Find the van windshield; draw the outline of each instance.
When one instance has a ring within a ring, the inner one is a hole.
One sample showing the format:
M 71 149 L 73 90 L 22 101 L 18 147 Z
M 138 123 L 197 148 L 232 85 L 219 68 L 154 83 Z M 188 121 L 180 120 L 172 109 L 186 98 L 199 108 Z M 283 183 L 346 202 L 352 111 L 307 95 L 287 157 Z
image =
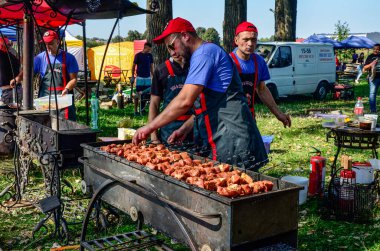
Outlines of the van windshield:
M 257 53 L 263 57 L 266 63 L 270 59 L 275 48 L 275 46 L 273 45 L 262 44 L 258 44 L 255 51 Z

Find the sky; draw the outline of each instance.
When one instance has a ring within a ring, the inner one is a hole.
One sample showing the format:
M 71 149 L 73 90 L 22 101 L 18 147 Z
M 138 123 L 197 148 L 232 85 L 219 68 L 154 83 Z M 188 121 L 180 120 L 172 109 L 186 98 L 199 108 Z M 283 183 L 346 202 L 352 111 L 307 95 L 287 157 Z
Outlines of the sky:
M 378 25 L 379 12 L 377 8 L 378 4 L 378 0 L 365 0 L 361 1 L 347 0 L 298 0 L 297 9 L 296 38 L 305 38 L 313 34 L 326 33 L 334 33 L 335 29 L 335 25 L 339 21 L 347 23 L 351 33 L 380 32 L 380 28 Z M 194 27 L 216 28 L 222 38 L 222 26 L 224 14 L 224 0 L 172 0 L 173 4 L 173 17 L 181 17 L 190 21 Z M 274 34 L 274 14 L 269 10 L 274 8 L 275 0 L 247 0 L 247 21 L 254 23 L 257 27 L 259 32 L 259 38 L 269 37 Z M 108 38 L 115 20 L 87 20 L 86 37 L 90 37 Z M 142 33 L 146 30 L 146 15 L 137 15 L 139 16 L 126 17 L 121 20 L 120 25 L 120 30 L 116 28 L 114 36 L 120 32 L 121 37 L 126 37 L 129 30 L 136 30 Z M 82 28 L 77 25 L 72 25 L 66 29 L 75 36 L 82 35 Z M 131 0 L 143 8 L 146 8 L 146 0 Z

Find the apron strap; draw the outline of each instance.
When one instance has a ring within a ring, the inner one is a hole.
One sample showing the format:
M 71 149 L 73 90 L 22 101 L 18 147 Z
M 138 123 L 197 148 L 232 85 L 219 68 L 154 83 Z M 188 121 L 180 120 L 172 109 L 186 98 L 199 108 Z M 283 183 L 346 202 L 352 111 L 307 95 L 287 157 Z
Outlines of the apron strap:
M 175 76 L 173 68 L 171 64 L 170 60 L 166 60 L 165 63 L 170 76 L 173 77 Z
M 212 129 L 210 121 L 209 115 L 207 112 L 206 98 L 204 92 L 201 92 L 199 96 L 200 98 L 201 109 L 196 109 L 196 114 L 197 112 L 197 111 L 202 110 L 199 112 L 204 114 L 204 120 L 206 128 L 207 135 L 208 137 L 208 141 L 211 147 L 212 153 L 212 158 L 213 160 L 217 160 L 217 152 L 216 145 L 213 139 Z
M 252 57 L 254 62 L 255 68 L 254 78 L 254 82 L 252 96 L 252 107 L 250 109 L 253 117 L 255 117 L 254 101 L 255 99 L 255 91 L 257 86 L 258 74 L 258 69 L 257 58 L 256 54 L 253 53 Z
M 237 67 L 238 73 L 241 74 L 242 72 L 241 66 L 235 54 L 236 53 L 231 52 L 230 55 L 234 62 Z

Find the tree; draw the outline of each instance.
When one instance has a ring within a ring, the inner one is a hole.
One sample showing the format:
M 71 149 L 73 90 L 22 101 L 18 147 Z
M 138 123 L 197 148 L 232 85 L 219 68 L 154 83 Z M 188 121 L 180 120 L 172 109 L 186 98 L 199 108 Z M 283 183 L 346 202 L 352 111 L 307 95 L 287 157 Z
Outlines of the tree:
M 209 28 L 202 34 L 201 38 L 206 41 L 211 42 L 212 42 L 219 45 L 220 43 L 220 37 L 216 29 L 214 28 Z
M 202 38 L 203 38 L 204 33 L 206 32 L 206 28 L 202 27 L 197 27 L 196 30 L 197 35 Z
M 296 27 L 297 5 L 297 0 L 276 0 L 275 3 L 275 41 L 295 41 L 296 37 Z
M 340 19 L 339 21 L 338 19 L 338 23 L 335 24 L 335 28 L 334 35 L 335 35 L 337 40 L 340 41 L 341 41 L 347 38 L 349 34 L 350 30 L 348 23 L 346 22 L 341 23 Z M 340 49 L 342 50 L 337 50 L 336 53 L 340 62 L 346 61 L 347 62 L 350 58 L 351 60 L 351 56 L 354 50 L 350 49 L 346 49 L 348 50 Z
M 224 22 L 223 23 L 223 47 L 227 52 L 231 52 L 234 48 L 234 38 L 235 30 L 238 24 L 244 21 L 246 21 L 247 17 L 247 0 L 225 0 Z
M 147 14 L 146 23 L 147 30 L 147 34 L 146 38 L 148 42 L 151 42 L 153 39 L 161 34 L 167 24 L 172 18 L 172 0 L 147 0 L 147 9 L 151 10 L 153 9 L 157 10 L 155 14 Z M 155 65 L 157 65 L 165 61 L 169 56 L 169 54 L 164 44 L 158 45 L 153 44 L 152 53 Z
M 112 38 L 111 42 L 114 43 L 123 42 L 124 40 L 122 36 L 118 35 L 116 35 L 116 36 Z
M 335 30 L 334 35 L 336 35 L 336 39 L 339 41 L 341 41 L 347 38 L 349 34 L 350 30 L 348 23 L 346 22 L 341 23 L 341 22 L 339 19 L 337 24 L 335 24 Z
M 140 40 L 142 39 L 142 34 L 137 31 L 137 30 L 130 30 L 128 31 L 128 35 L 125 39 L 125 41 L 129 41 Z
M 257 40 L 260 42 L 265 42 L 274 41 L 274 35 L 273 35 L 268 38 L 261 38 Z

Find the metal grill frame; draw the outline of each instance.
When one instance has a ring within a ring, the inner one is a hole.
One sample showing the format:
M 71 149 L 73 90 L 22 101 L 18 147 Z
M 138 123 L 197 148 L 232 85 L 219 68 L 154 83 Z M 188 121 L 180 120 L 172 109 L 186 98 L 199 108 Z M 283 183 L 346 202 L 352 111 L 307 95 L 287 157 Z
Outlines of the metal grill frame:
M 165 207 L 169 204 L 183 223 L 184 227 L 195 242 L 197 249 L 207 244 L 213 249 L 219 247 L 223 250 L 249 250 L 260 245 L 282 242 L 297 248 L 298 214 L 298 192 L 302 187 L 258 173 L 247 171 L 255 180 L 271 180 L 274 184 L 274 191 L 236 198 L 227 198 L 219 195 L 215 192 L 199 188 L 136 163 L 130 162 L 124 158 L 101 151 L 99 147 L 104 145 L 130 143 L 130 141 L 117 141 L 115 142 L 101 142 L 81 145 L 84 149 L 84 155 L 83 159 L 86 183 L 93 186 L 94 190 L 99 188 L 105 181 L 115 179 L 122 183 L 122 186 L 116 186 L 103 196 L 102 200 L 123 211 L 128 213 L 132 205 L 144 214 L 144 221 L 158 230 L 177 240 L 189 243 Z M 208 218 L 204 215 L 215 215 L 220 214 L 219 218 L 212 217 Z M 150 195 L 152 188 L 159 198 Z

